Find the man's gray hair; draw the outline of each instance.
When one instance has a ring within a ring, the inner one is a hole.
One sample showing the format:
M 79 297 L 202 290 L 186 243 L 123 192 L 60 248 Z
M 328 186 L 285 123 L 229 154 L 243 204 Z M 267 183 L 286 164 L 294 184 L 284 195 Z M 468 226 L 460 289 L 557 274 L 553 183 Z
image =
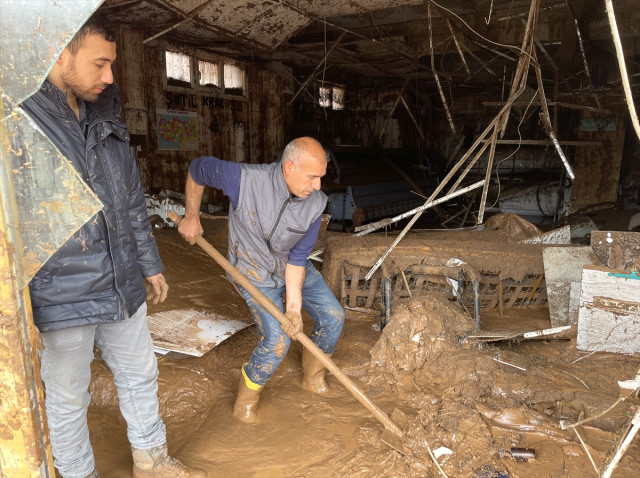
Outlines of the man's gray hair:
M 309 137 L 304 137 L 300 138 L 297 138 L 289 142 L 284 149 L 282 157 L 282 163 L 289 161 L 293 163 L 298 169 L 301 161 L 306 157 L 306 146 L 311 142 L 316 143 L 324 152 L 324 149 L 318 141 Z M 328 160 L 325 150 L 325 160 Z

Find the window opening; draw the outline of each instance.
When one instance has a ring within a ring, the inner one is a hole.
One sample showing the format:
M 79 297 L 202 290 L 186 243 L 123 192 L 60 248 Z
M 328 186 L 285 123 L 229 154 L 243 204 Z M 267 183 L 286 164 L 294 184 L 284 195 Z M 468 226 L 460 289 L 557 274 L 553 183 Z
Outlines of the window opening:
M 167 82 L 169 84 L 180 86 L 190 86 L 191 82 L 190 57 L 184 54 L 167 51 L 165 51 L 166 70 Z
M 225 63 L 224 66 L 224 85 L 225 93 L 242 95 L 244 93 L 245 77 L 245 71 L 243 68 L 233 64 Z
M 331 105 L 331 88 L 324 87 L 320 87 L 319 90 L 319 103 L 321 107 L 330 107 Z
M 332 102 L 332 108 L 335 110 L 343 110 L 344 108 L 344 88 L 333 87 Z
M 320 86 L 318 90 L 318 101 L 320 106 L 326 108 L 330 108 L 334 110 L 344 110 L 344 105 L 345 89 L 342 87 L 330 87 Z
M 220 87 L 220 81 L 219 64 L 200 60 L 198 60 L 199 81 L 199 85 L 204 86 L 213 86 Z

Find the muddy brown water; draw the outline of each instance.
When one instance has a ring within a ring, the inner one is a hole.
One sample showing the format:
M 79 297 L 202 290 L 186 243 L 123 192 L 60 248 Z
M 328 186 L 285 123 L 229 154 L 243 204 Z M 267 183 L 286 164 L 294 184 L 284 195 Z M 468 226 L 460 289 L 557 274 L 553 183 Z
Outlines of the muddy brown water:
M 382 333 L 375 328 L 380 317 L 348 311 L 344 330 L 333 357 L 336 364 L 405 430 L 404 443 L 413 453 L 405 457 L 381 441 L 384 428 L 330 375 L 327 380 L 338 396 L 327 399 L 301 389 L 301 345 L 294 342 L 279 369 L 263 391 L 258 410 L 259 424 L 247 425 L 234 419 L 231 413 L 242 362 L 247 361 L 258 339 L 254 326 L 241 330 L 199 359 L 182 356 L 159 356 L 159 391 L 161 414 L 166 424 L 170 453 L 188 464 L 206 469 L 211 477 L 250 477 L 254 478 L 311 477 L 593 477 L 598 476 L 575 432 L 560 425 L 600 414 L 622 395 L 616 381 L 634 378 L 640 367 L 640 357 L 600 353 L 590 355 L 576 351 L 574 339 L 480 344 L 460 340 L 474 330 L 474 322 L 457 304 L 437 297 L 419 297 L 395 303 L 392 319 Z M 195 246 L 188 246 L 174 230 L 160 230 L 156 234 L 171 289 L 166 303 L 150 307 L 150 313 L 177 308 L 221 311 L 250 321 L 247 306 L 224 276 L 223 270 Z M 120 416 L 110 372 L 99 357 L 94 361 L 89 418 L 91 438 L 99 471 L 104 478 L 130 478 L 132 464 L 124 420 Z M 577 428 L 597 466 L 602 463 L 640 401 L 632 396 L 605 415 Z M 549 326 L 547 309 L 506 311 L 503 317 L 489 310 L 481 313 L 486 328 L 526 330 Z M 637 437 L 612 476 L 620 478 L 640 477 L 640 446 Z M 205 237 L 226 256 L 226 233 L 216 225 L 207 226 Z M 518 462 L 506 452 L 515 446 L 535 449 L 536 459 Z M 311 330 L 311 320 L 305 315 L 305 332 Z M 430 453 L 436 454 L 442 473 L 436 467 Z

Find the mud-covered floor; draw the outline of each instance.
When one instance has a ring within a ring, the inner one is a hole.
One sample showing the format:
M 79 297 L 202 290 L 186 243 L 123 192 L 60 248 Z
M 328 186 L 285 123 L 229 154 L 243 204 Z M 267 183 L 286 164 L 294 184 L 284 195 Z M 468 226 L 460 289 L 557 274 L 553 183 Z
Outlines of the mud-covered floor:
M 339 396 L 327 399 L 299 388 L 301 345 L 294 342 L 287 356 L 262 393 L 258 411 L 260 423 L 250 426 L 233 419 L 231 412 L 242 363 L 247 360 L 258 338 L 253 326 L 240 331 L 202 357 L 159 356 L 159 392 L 162 415 L 167 426 L 170 452 L 185 462 L 208 470 L 209 476 L 270 478 L 283 477 L 591 477 L 598 476 L 574 430 L 565 426 L 601 413 L 622 396 L 617 381 L 634 378 L 640 368 L 640 357 L 599 353 L 590 355 L 576 351 L 574 339 L 478 344 L 459 340 L 475 328 L 472 319 L 455 303 L 431 296 L 394 302 L 394 315 L 382 334 L 374 326 L 380 318 L 347 310 L 347 322 L 332 360 L 370 397 L 405 430 L 404 444 L 413 454 L 403 455 L 380 440 L 385 428 L 330 375 L 329 383 Z M 171 289 L 168 301 L 150 308 L 149 314 L 164 310 L 192 308 L 250 320 L 247 307 L 216 264 L 196 246 L 189 246 L 171 229 L 156 232 Z M 98 468 L 104 478 L 130 478 L 132 465 L 124 421 L 120 416 L 110 372 L 99 358 L 94 361 L 89 425 Z M 605 415 L 576 428 L 597 466 L 602 463 L 640 401 L 632 395 Z M 483 310 L 482 317 L 485 327 L 548 327 L 548 312 L 544 310 L 506 311 L 504 318 Z M 612 476 L 635 478 L 640 475 L 640 445 L 637 438 Z M 226 256 L 226 236 L 220 220 L 208 220 L 205 236 Z M 536 460 L 517 461 L 504 452 L 516 446 L 536 449 Z M 430 453 L 436 455 L 443 472 L 437 469 Z M 311 330 L 310 318 L 305 317 L 305 330 Z

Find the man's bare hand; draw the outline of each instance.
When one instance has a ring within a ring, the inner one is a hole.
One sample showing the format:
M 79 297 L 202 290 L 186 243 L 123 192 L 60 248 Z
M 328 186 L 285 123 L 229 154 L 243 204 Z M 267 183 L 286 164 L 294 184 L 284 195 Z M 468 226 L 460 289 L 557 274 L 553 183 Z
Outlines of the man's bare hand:
M 296 341 L 296 335 L 302 331 L 303 327 L 302 315 L 298 312 L 292 311 L 287 311 L 286 315 L 288 322 L 280 325 L 284 333 L 292 339 Z
M 198 216 L 193 216 L 187 217 L 185 216 L 180 222 L 178 229 L 179 232 L 186 241 L 191 245 L 195 244 L 197 238 L 203 235 L 203 229 L 201 225 L 200 220 Z
M 167 298 L 169 287 L 162 273 L 161 273 L 145 278 L 145 285 L 147 292 L 147 300 L 151 302 L 154 305 L 164 302 Z

